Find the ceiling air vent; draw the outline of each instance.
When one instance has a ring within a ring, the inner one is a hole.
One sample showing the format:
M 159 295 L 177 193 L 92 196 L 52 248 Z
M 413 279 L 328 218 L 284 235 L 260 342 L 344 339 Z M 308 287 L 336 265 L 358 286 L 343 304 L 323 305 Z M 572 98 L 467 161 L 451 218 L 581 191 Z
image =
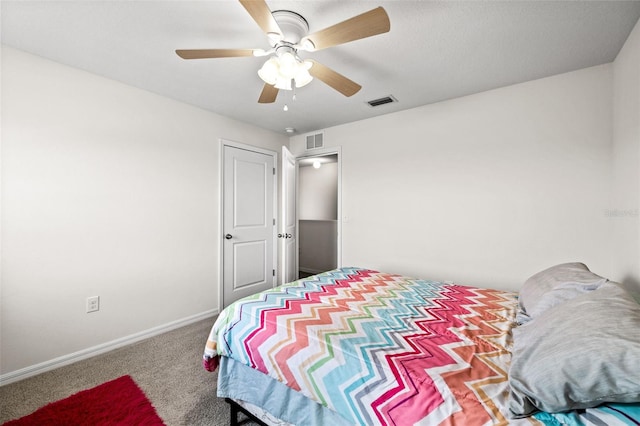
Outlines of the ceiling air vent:
M 369 106 L 374 107 L 380 106 L 385 104 L 397 102 L 397 99 L 390 95 L 385 97 L 369 101 L 367 103 Z
M 308 150 L 310 149 L 314 149 L 323 147 L 323 133 L 316 133 L 318 134 L 307 135 L 306 138 L 306 149 Z

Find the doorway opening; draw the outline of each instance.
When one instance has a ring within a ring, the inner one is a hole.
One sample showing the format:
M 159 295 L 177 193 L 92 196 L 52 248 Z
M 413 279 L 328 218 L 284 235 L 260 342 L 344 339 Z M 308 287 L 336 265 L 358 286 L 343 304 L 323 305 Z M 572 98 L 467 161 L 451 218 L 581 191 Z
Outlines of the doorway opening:
M 298 276 L 301 278 L 334 269 L 340 266 L 339 221 L 339 182 L 340 178 L 338 157 L 338 153 L 330 153 L 297 158 L 298 183 L 297 198 L 298 237 Z

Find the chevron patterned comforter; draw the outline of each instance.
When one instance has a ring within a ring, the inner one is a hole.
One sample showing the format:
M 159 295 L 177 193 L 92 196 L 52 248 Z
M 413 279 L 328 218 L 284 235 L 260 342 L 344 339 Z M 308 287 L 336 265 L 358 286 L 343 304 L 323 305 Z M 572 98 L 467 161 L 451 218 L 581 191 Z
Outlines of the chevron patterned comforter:
M 516 295 L 512 293 L 416 279 L 359 268 L 343 268 L 294 282 L 241 300 L 222 311 L 215 324 L 205 348 L 204 367 L 212 371 L 218 366 L 218 356 L 229 357 L 263 373 L 339 414 L 350 424 L 372 425 L 455 424 L 465 425 L 508 424 L 506 405 L 508 395 L 507 369 L 510 357 L 510 329 L 515 325 Z

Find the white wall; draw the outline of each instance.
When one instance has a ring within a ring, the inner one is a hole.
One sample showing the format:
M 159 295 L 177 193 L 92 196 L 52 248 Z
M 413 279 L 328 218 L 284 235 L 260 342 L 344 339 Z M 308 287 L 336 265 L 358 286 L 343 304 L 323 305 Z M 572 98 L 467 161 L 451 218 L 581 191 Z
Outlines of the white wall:
M 308 273 L 319 273 L 337 268 L 337 221 L 333 220 L 301 220 L 298 227 L 299 257 L 299 270 Z
M 1 373 L 3 374 L 218 308 L 218 254 L 219 138 L 223 138 L 279 151 L 286 137 L 112 81 L 8 48 L 2 48 L 2 228 Z M 99 294 L 102 306 L 98 313 L 85 314 L 85 298 Z
M 612 260 L 612 278 L 635 287 L 640 293 L 640 144 L 640 21 L 635 27 L 613 64 L 614 93 L 613 98 L 613 153 L 612 200 L 609 207 L 608 216 L 612 230 L 613 241 Z
M 311 166 L 305 166 L 299 167 L 298 175 L 299 195 L 299 218 L 305 220 L 337 220 L 337 206 L 338 170 L 337 163 L 325 163 L 320 168 L 316 169 Z
M 608 204 L 610 173 L 612 121 L 611 114 L 612 84 L 611 65 L 604 65 L 331 128 L 325 130 L 325 146 L 342 146 L 342 190 L 343 220 L 343 265 L 363 266 L 431 279 L 452 280 L 463 284 L 517 290 L 527 277 L 541 269 L 565 261 L 583 261 L 599 274 L 610 274 L 608 221 L 603 213 Z M 291 149 L 298 154 L 304 151 L 304 134 L 290 139 Z

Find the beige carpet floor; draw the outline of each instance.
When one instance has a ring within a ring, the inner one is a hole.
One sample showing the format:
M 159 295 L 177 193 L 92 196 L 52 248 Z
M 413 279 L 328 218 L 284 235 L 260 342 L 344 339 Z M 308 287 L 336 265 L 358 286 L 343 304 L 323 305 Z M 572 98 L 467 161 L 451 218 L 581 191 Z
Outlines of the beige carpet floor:
M 216 397 L 217 374 L 205 371 L 201 362 L 203 349 L 214 319 L 206 319 L 116 350 L 14 383 L 0 387 L 0 423 L 29 414 L 44 405 L 124 375 L 130 375 L 143 390 L 167 425 L 211 425 L 220 426 L 229 424 L 229 407 L 223 400 Z

